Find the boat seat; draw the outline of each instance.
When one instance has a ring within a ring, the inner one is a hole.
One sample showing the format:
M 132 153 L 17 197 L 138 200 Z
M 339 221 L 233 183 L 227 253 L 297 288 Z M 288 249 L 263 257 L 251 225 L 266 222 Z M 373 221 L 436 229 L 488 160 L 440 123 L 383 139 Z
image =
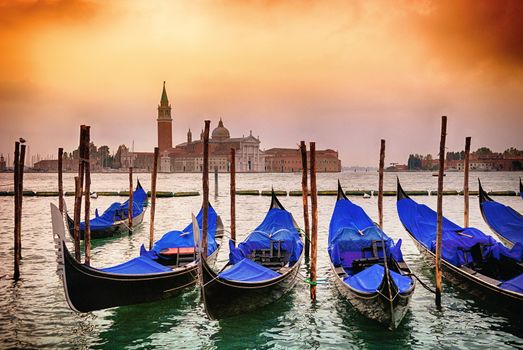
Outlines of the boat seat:
M 382 254 L 383 250 L 383 245 L 381 240 L 372 240 L 371 242 L 371 246 L 362 248 L 362 257 L 365 258 L 372 258 L 379 257 L 380 251 Z
M 196 256 L 194 247 L 175 247 L 171 248 L 167 248 L 160 251 L 160 256 L 173 262 L 175 266 L 184 265 L 195 260 Z
M 270 240 L 270 249 L 257 249 L 252 251 L 250 259 L 260 264 L 265 267 L 269 268 L 276 271 L 281 269 L 287 264 L 288 260 L 288 255 L 286 251 L 282 249 L 282 245 L 283 241 L 276 241 Z
M 364 269 L 380 262 L 380 258 L 376 257 L 371 257 L 373 258 L 367 258 L 357 259 L 353 261 L 352 266 L 355 271 L 363 270 Z

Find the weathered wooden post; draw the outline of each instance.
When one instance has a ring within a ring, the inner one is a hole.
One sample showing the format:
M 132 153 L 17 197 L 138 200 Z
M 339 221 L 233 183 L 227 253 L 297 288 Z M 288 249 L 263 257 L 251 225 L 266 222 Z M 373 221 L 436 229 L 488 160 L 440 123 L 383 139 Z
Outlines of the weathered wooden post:
M 132 232 L 133 220 L 133 166 L 129 167 L 129 200 L 128 205 L 129 203 L 128 210 L 128 222 L 129 234 L 133 233 Z
M 235 148 L 231 148 L 231 152 L 230 175 L 230 194 L 231 206 L 230 210 L 231 220 L 231 240 L 235 246 L 236 243 L 236 231 L 235 208 L 235 194 L 236 190 L 235 171 Z
M 154 157 L 152 173 L 151 186 L 151 202 L 150 225 L 150 234 L 149 249 L 152 249 L 154 242 L 154 220 L 155 214 L 156 192 L 156 187 L 157 171 L 159 152 L 159 148 L 155 146 L 154 153 Z
M 471 137 L 466 137 L 465 151 L 464 168 L 464 187 L 463 191 L 464 197 L 464 227 L 469 227 L 469 170 L 469 161 L 471 141 Z
M 14 164 L 14 223 L 14 234 L 13 238 L 14 248 L 14 270 L 13 277 L 16 282 L 20 276 L 19 264 L 20 265 L 18 237 L 18 233 L 20 226 L 19 217 L 18 212 L 20 211 L 19 194 L 19 171 L 20 149 L 20 143 L 15 141 Z
M 79 263 L 81 258 L 80 245 L 80 231 L 81 209 L 81 202 L 83 191 L 84 175 L 84 171 L 85 147 L 83 146 L 83 142 L 85 135 L 85 125 L 81 125 L 80 130 L 79 153 L 78 180 L 75 177 L 75 193 L 74 216 L 74 235 L 73 233 L 75 244 L 75 258 Z
M 317 239 L 318 223 L 317 200 L 316 173 L 315 150 L 315 142 L 310 142 L 310 170 L 311 192 L 311 201 L 312 219 L 311 242 L 311 257 L 310 280 L 311 285 L 310 290 L 311 299 L 314 301 L 316 300 L 316 287 L 317 279 L 316 272 L 317 250 Z
M 80 184 L 80 178 L 77 176 L 75 176 L 75 194 L 74 217 L 74 228 L 73 233 L 75 253 L 75 258 L 79 263 L 81 258 L 80 245 L 80 216 L 81 204 L 82 188 Z M 80 200 L 77 199 L 80 198 Z
M 209 149 L 209 137 L 210 121 L 205 119 L 205 125 L 203 141 L 203 173 L 202 177 L 203 187 L 203 208 L 202 231 L 202 258 L 205 259 L 207 258 L 208 246 L 208 208 L 209 203 L 208 199 L 209 193 L 208 177 Z
M 381 141 L 380 153 L 379 168 L 379 177 L 378 200 L 378 209 L 379 225 L 382 230 L 383 228 L 383 191 L 384 173 L 384 169 L 385 147 L 385 141 L 383 138 Z
M 23 182 L 25 162 L 25 155 L 26 145 L 22 142 L 20 149 L 19 167 L 18 178 L 19 176 L 18 185 L 18 194 L 19 198 L 18 203 L 19 207 L 18 214 L 18 235 L 17 233 L 18 241 L 18 257 L 21 261 L 22 257 L 21 251 L 22 251 L 21 229 L 22 223 L 22 213 L 23 191 Z
M 84 216 L 84 236 L 85 258 L 85 263 L 88 267 L 90 265 L 91 249 L 90 221 L 90 187 L 91 183 L 90 174 L 90 126 L 85 126 L 84 129 L 83 145 L 84 149 L 84 162 L 85 180 L 84 201 L 85 205 Z
M 439 161 L 438 184 L 437 207 L 437 222 L 436 241 L 435 264 L 436 286 L 436 305 L 439 309 L 441 306 L 442 281 L 441 266 L 442 233 L 442 216 L 443 181 L 445 162 L 445 147 L 446 135 L 447 117 L 442 115 L 441 136 L 440 142 Z
M 301 141 L 300 146 L 302 166 L 302 195 L 303 211 L 304 223 L 305 245 L 305 256 L 308 260 L 310 256 L 310 228 L 309 223 L 308 200 L 308 194 L 307 163 L 307 153 L 305 141 Z
M 219 196 L 218 195 L 218 169 L 215 165 L 214 169 L 214 173 L 215 189 L 215 197 Z
M 59 148 L 58 151 L 58 182 L 59 202 L 59 209 L 62 214 L 63 214 L 64 204 L 63 181 L 63 148 Z

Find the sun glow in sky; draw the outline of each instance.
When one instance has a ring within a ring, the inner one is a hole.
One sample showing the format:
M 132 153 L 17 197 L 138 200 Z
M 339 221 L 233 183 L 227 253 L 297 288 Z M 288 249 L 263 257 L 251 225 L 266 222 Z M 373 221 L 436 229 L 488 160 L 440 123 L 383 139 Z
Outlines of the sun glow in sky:
M 247 135 L 251 129 L 261 139 L 263 148 L 296 146 L 300 140 L 316 141 L 319 147 L 339 150 L 343 165 L 378 165 L 380 137 L 387 139 L 387 162 L 406 162 L 409 153 L 437 154 L 440 116 L 448 115 L 448 149 L 463 149 L 465 136 L 472 136 L 472 149 L 485 145 L 500 152 L 511 146 L 522 148 L 523 98 L 523 2 L 517 0 L 409 1 L 321 1 L 317 0 L 177 1 L 0 0 L 0 153 L 12 152 L 13 142 L 21 136 L 27 139 L 32 153 L 55 154 L 58 146 L 70 151 L 77 146 L 80 124 L 91 124 L 91 138 L 98 145 L 107 144 L 114 151 L 118 145 L 135 143 L 135 150 L 150 151 L 156 144 L 156 111 L 164 79 L 173 109 L 174 144 L 183 142 L 188 128 L 198 135 L 205 119 L 212 119 L 212 128 L 221 116 L 233 136 Z

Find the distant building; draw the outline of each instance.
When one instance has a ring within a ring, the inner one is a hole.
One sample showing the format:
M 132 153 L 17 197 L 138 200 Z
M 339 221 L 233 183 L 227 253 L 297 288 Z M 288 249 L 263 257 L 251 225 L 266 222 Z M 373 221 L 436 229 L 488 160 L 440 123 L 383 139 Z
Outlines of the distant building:
M 289 172 L 299 172 L 302 168 L 301 153 L 299 149 L 283 148 L 273 148 L 265 151 L 265 172 L 280 172 L 284 173 Z M 341 172 L 341 161 L 338 157 L 338 152 L 330 149 L 325 150 L 316 150 L 316 167 L 318 172 Z M 307 152 L 307 159 L 310 157 L 309 152 Z
M 58 172 L 58 160 L 41 160 L 37 162 L 33 165 L 33 168 L 38 171 L 47 172 Z M 67 172 L 78 171 L 78 159 L 62 159 L 62 171 Z M 95 167 L 95 169 L 91 168 L 91 171 L 99 169 Z
M 231 148 L 235 148 L 235 156 L 236 162 L 235 167 L 237 172 L 250 172 L 283 171 L 288 172 L 301 170 L 301 158 L 298 151 L 293 149 L 275 149 L 269 150 L 272 165 L 266 166 L 266 152 L 261 150 L 259 137 L 254 137 L 251 130 L 248 136 L 236 137 L 231 137 L 229 130 L 225 127 L 221 118 L 217 127 L 212 130 L 209 141 L 209 171 L 230 172 L 230 156 Z M 186 142 L 177 145 L 172 148 L 172 119 L 171 114 L 172 108 L 169 102 L 164 81 L 160 103 L 158 107 L 157 127 L 158 131 L 158 146 L 160 151 L 159 172 L 201 172 L 203 168 L 203 130 L 198 140 L 193 140 L 192 131 L 188 129 Z M 131 166 L 137 169 L 148 171 L 152 170 L 154 157 L 152 152 L 131 152 L 124 146 L 120 146 L 115 161 L 122 169 Z M 317 170 L 323 172 L 327 171 L 337 172 L 341 171 L 341 164 L 337 152 L 330 150 L 317 151 Z M 283 158 L 284 166 L 275 164 Z M 300 162 L 295 164 L 286 162 L 294 162 L 296 157 Z
M 6 171 L 7 169 L 6 162 L 3 156 L 3 155 L 4 154 L 0 155 L 0 171 Z

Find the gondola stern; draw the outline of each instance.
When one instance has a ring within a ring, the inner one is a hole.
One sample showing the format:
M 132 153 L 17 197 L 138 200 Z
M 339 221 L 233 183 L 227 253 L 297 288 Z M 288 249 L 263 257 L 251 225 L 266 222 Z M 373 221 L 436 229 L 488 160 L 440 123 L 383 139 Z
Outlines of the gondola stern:
M 275 193 L 274 188 L 273 187 L 271 190 L 271 202 L 269 210 L 272 209 L 279 209 L 286 210 L 278 199 Z
M 397 177 L 397 201 L 399 201 L 402 199 L 410 199 L 410 198 L 406 192 L 403 189 L 400 183 L 399 177 Z
M 339 179 L 338 180 L 338 184 L 337 197 L 337 201 L 341 200 L 342 199 L 348 200 L 347 196 L 345 194 L 341 185 L 341 183 Z
M 479 198 L 480 208 L 482 203 L 490 201 L 493 201 L 487 193 L 482 187 L 480 179 L 478 178 Z

